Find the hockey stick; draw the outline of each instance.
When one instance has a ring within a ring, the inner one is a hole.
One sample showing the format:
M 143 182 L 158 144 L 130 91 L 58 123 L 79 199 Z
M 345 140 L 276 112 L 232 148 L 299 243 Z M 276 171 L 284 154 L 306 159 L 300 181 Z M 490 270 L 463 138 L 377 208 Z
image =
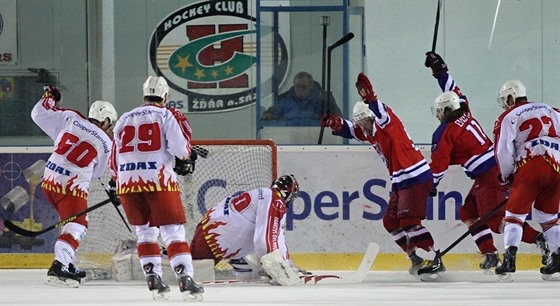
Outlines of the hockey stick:
M 438 0 L 438 4 L 437 9 L 436 18 L 433 37 L 432 47 L 431 51 L 434 52 L 435 52 L 436 48 L 438 31 L 439 29 L 439 23 L 440 15 L 441 1 L 443 0 Z
M 127 222 L 125 218 L 119 209 L 116 205 L 113 205 L 118 213 L 118 214 L 125 225 L 129 231 L 131 234 L 132 232 L 132 231 Z M 111 196 L 109 192 L 105 187 L 104 183 L 99 179 L 102 186 L 106 193 L 109 197 L 110 200 L 111 198 Z
M 438 250 L 435 251 L 434 262 L 436 259 L 440 259 L 458 244 L 468 236 L 472 234 L 479 226 L 487 221 L 498 211 L 506 204 L 508 199 L 507 198 L 504 200 L 485 215 L 477 220 L 465 233 L 455 240 L 452 244 L 442 251 Z M 426 273 L 430 273 L 428 270 L 421 272 L 423 269 L 418 270 L 418 275 Z
M 28 237 L 35 237 L 39 235 L 49 231 L 55 228 L 63 226 L 68 223 L 85 214 L 101 207 L 111 202 L 110 198 L 105 200 L 86 209 L 80 212 L 75 215 L 68 218 L 60 221 L 50 226 L 39 231 L 33 231 L 22 228 L 18 226 L 9 220 L 5 220 L 4 223 L 5 227 L 17 234 Z
M 336 48 L 344 44 L 353 38 L 354 34 L 350 32 L 332 44 L 328 46 L 327 51 L 327 92 L 326 90 L 327 98 L 327 104 L 326 115 L 328 116 L 330 115 L 330 111 L 331 87 L 331 65 L 332 51 Z M 322 144 L 322 140 L 324 132 L 324 127 L 321 127 L 319 137 L 318 144 Z
M 368 247 L 357 270 L 348 274 L 342 275 L 327 274 L 307 275 L 299 276 L 302 281 L 302 285 L 315 285 L 338 284 L 353 284 L 362 282 L 366 277 L 379 251 L 379 245 L 371 241 L 368 246 Z M 217 280 L 215 281 L 203 281 L 202 284 L 210 285 L 233 284 L 270 284 L 269 280 Z
M 193 145 L 192 148 L 192 150 L 196 151 L 197 155 L 203 158 L 207 158 L 209 154 L 209 151 L 203 147 L 198 145 Z

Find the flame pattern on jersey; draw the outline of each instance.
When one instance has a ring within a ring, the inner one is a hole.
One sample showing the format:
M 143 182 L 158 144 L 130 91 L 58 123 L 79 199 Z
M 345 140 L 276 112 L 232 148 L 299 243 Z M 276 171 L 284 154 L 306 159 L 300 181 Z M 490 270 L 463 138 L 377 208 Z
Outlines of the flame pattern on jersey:
M 41 186 L 44 190 L 48 190 L 56 193 L 75 196 L 80 198 L 87 199 L 88 192 L 79 187 L 81 186 L 74 183 L 76 182 L 77 176 L 75 176 L 68 180 L 64 186 L 56 181 L 55 177 L 49 177 L 42 180 Z
M 136 182 L 131 178 L 126 182 L 120 182 L 118 190 L 118 194 L 134 193 L 143 192 L 166 191 L 179 191 L 180 187 L 177 181 L 171 176 L 165 179 L 165 166 L 163 166 L 158 176 L 158 181 L 145 180 L 140 176 Z
M 225 222 L 217 221 L 212 223 L 208 223 L 209 219 L 209 215 L 215 210 L 212 207 L 200 222 L 203 230 L 205 239 L 210 249 L 214 255 L 218 258 L 222 258 L 229 253 L 229 257 L 235 257 L 239 253 L 240 249 L 239 249 L 234 252 L 230 252 L 229 249 L 225 249 L 220 248 L 220 246 L 218 242 L 218 238 L 221 234 L 214 232 L 210 232 L 215 229 L 228 224 Z

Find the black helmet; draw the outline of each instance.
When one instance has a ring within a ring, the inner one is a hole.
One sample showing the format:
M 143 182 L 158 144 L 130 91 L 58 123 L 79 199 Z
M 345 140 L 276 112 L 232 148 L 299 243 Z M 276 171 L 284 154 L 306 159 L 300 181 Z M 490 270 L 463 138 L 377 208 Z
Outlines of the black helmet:
M 293 175 L 284 175 L 272 182 L 271 188 L 277 190 L 281 193 L 282 197 L 287 205 L 291 204 L 292 201 L 299 196 L 299 184 Z

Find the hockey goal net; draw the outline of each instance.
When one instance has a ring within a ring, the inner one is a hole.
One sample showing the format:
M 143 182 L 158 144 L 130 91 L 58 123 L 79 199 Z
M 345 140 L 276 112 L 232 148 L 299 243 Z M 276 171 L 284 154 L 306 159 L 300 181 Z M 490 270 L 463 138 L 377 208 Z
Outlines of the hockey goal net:
M 198 149 L 207 150 L 207 156 L 203 157 L 199 153 L 194 173 L 183 177 L 179 176 L 183 204 L 187 218 L 186 231 L 189 244 L 197 224 L 208 209 L 225 197 L 234 193 L 268 185 L 277 177 L 277 151 L 276 144 L 270 140 L 196 140 L 191 143 Z M 92 278 L 106 279 L 111 277 L 111 258 L 119 249 L 125 241 L 135 241 L 134 227 L 130 226 L 132 234 L 128 229 L 113 205 L 109 204 L 89 213 L 89 226 L 87 234 L 79 249 L 77 263 L 80 268 L 88 271 Z M 102 179 L 92 182 L 90 189 L 89 202 L 90 206 L 107 199 L 102 181 L 105 185 L 111 178 L 107 170 Z M 229 269 L 229 265 L 221 263 L 215 267 L 219 270 Z M 123 215 L 124 211 L 119 208 Z

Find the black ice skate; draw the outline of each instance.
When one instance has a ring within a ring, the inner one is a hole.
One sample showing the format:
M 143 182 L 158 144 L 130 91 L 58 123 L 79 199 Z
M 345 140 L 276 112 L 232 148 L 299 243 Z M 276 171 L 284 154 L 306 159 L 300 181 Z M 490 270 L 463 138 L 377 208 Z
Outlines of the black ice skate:
M 541 276 L 543 280 L 550 281 L 560 281 L 560 248 L 555 252 L 551 253 L 546 266 L 540 268 Z
M 180 265 L 174 268 L 176 273 L 180 291 L 183 295 L 183 300 L 189 302 L 187 301 L 193 300 L 202 301 L 203 299 L 204 287 L 200 286 L 195 283 L 191 276 L 185 274 L 183 265 Z
M 440 279 L 442 275 L 442 273 L 446 271 L 446 269 L 439 254 L 436 251 L 436 255 L 433 260 L 428 260 L 418 271 L 418 275 L 421 281 L 436 281 Z
M 414 275 L 418 275 L 418 271 L 423 265 L 427 264 L 428 261 L 427 260 L 423 260 L 423 258 L 419 257 L 414 251 L 413 253 L 408 256 L 408 257 L 411 261 L 412 264 L 410 268 L 409 269 L 409 274 Z
M 500 263 L 499 257 L 497 251 L 493 252 L 484 254 L 484 258 L 483 262 L 481 262 L 479 266 L 483 271 L 484 274 L 492 274 L 495 272 L 491 270 L 497 267 L 496 266 Z
M 513 281 L 513 273 L 516 272 L 516 255 L 518 248 L 514 246 L 509 246 L 506 250 L 504 254 L 504 258 L 502 262 L 495 267 L 495 274 L 501 278 L 499 280 L 503 282 L 509 282 Z
M 47 273 L 47 279 L 45 282 L 46 285 L 64 287 L 78 288 L 80 284 L 81 277 L 69 270 L 69 268 L 57 260 L 55 260 L 52 264 Z
M 146 273 L 146 279 L 149 291 L 152 293 L 152 298 L 155 300 L 163 299 L 167 300 L 169 297 L 168 293 L 170 292 L 170 287 L 163 282 L 160 276 L 153 272 L 153 264 L 150 263 L 143 266 L 143 268 Z
M 540 233 L 537 237 L 535 243 L 539 249 L 541 253 L 541 262 L 543 265 L 547 265 L 548 260 L 550 256 L 550 251 L 547 243 L 543 233 Z

